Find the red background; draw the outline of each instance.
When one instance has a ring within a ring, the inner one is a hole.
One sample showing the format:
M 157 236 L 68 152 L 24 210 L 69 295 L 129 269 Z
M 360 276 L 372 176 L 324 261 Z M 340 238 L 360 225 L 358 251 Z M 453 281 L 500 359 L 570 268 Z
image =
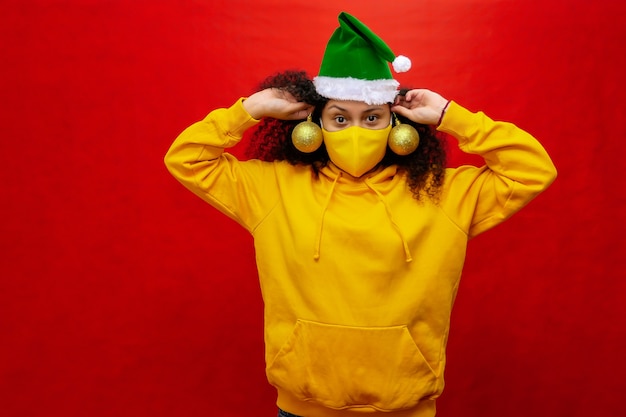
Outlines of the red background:
M 431 88 L 473 110 L 483 110 L 494 118 L 512 121 L 538 137 L 552 155 L 560 174 L 554 185 L 513 219 L 471 242 L 462 285 L 452 319 L 446 391 L 438 404 L 440 416 L 615 416 L 623 414 L 626 278 L 624 157 L 626 1 L 471 0 L 353 1 L 216 0 L 88 1 L 3 0 L 0 15 L 2 110 L 0 114 L 2 194 L 0 209 L 0 411 L 3 416 L 275 416 L 274 393 L 264 380 L 262 310 L 250 235 L 182 188 L 166 171 L 161 159 L 178 132 L 216 107 L 227 106 L 240 96 L 249 94 L 266 75 L 289 68 L 303 68 L 314 76 L 340 8 L 358 16 L 390 44 L 396 53 L 411 57 L 415 67 L 398 79 L 413 86 Z M 452 164 L 465 160 L 456 152 Z

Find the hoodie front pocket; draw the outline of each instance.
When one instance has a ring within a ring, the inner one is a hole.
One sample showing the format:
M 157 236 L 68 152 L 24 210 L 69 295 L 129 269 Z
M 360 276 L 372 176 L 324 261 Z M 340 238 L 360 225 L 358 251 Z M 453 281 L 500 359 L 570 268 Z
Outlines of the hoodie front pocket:
M 413 407 L 421 400 L 438 394 L 438 376 L 424 358 L 411 336 L 406 326 L 379 327 L 375 328 L 330 325 L 302 320 L 298 320 L 291 336 L 268 367 L 267 371 L 269 382 L 278 388 L 288 391 L 301 401 L 312 401 L 329 408 L 340 409 L 368 407 L 383 411 L 399 410 Z

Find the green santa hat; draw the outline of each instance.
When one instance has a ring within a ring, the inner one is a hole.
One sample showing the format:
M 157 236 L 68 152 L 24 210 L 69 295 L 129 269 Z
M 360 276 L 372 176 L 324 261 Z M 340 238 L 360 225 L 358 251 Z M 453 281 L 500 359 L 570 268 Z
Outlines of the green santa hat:
M 393 77 L 388 64 L 391 63 L 396 73 L 409 71 L 412 62 L 405 56 L 396 56 L 383 40 L 357 19 L 349 14 L 342 12 L 338 18 L 340 25 L 335 31 L 328 42 L 318 76 L 313 79 L 317 92 L 324 97 L 331 99 L 360 101 L 377 105 L 395 101 L 399 84 Z

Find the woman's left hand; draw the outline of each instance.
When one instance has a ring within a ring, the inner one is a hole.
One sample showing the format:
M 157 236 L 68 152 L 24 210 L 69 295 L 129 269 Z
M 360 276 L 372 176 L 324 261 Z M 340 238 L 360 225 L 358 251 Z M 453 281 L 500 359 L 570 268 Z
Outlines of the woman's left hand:
M 404 96 L 397 96 L 396 101 L 391 108 L 392 111 L 413 121 L 421 124 L 436 125 L 440 120 L 448 102 L 447 100 L 437 93 L 426 89 L 416 89 L 408 91 Z

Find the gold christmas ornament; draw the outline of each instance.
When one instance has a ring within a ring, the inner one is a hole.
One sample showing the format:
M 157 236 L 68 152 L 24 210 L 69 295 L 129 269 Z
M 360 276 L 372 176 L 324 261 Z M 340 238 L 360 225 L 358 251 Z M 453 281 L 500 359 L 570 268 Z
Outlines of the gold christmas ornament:
M 292 132 L 292 142 L 298 151 L 305 153 L 311 153 L 319 149 L 323 141 L 323 137 L 321 129 L 319 126 L 311 121 L 311 115 L 309 114 L 306 121 L 299 123 Z
M 415 151 L 419 144 L 419 134 L 413 126 L 406 124 L 401 124 L 394 112 L 393 114 L 396 124 L 392 129 L 389 135 L 388 141 L 388 145 L 391 150 L 398 155 L 403 156 L 407 155 Z

